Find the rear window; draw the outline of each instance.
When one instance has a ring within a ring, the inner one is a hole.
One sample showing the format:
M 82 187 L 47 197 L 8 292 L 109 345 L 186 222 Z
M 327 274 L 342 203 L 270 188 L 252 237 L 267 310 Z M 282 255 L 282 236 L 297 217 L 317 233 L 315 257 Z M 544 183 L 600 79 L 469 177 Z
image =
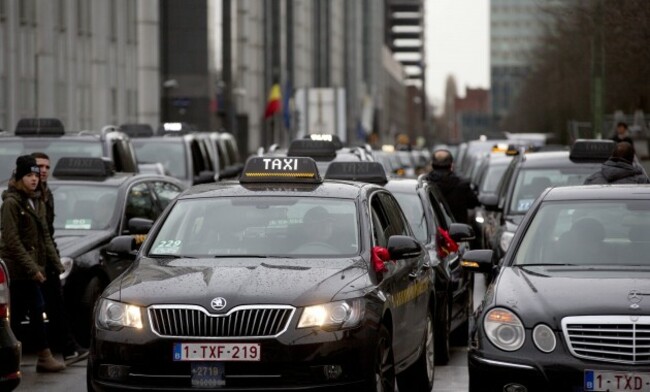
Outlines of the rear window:
M 132 139 L 136 153 L 137 159 L 141 163 L 153 163 L 160 162 L 171 176 L 180 179 L 188 179 L 188 171 L 184 145 L 179 138 L 176 143 L 172 143 L 145 139 Z

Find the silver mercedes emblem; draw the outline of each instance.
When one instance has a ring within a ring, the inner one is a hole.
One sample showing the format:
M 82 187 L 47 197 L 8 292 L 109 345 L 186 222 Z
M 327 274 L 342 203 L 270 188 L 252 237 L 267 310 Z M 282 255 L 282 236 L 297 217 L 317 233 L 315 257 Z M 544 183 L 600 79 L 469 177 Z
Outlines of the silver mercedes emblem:
M 226 299 L 222 297 L 217 297 L 211 300 L 211 307 L 215 310 L 221 310 L 225 308 L 227 303 Z

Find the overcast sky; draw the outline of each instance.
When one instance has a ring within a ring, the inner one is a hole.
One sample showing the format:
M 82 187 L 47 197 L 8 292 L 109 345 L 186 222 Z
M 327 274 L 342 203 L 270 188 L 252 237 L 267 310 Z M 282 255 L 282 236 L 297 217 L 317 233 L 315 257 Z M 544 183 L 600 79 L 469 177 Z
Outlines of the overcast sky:
M 427 93 L 437 112 L 444 101 L 445 82 L 448 75 L 453 74 L 456 79 L 459 95 L 464 97 L 465 87 L 489 88 L 489 0 L 425 0 L 426 14 L 426 29 Z

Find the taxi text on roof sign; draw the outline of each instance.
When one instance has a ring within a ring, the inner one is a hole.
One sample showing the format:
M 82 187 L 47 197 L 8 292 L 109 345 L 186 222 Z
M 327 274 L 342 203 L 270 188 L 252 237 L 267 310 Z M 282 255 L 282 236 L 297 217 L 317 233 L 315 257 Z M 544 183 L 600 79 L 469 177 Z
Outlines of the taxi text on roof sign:
M 332 162 L 329 166 L 325 175 L 325 179 L 331 179 L 357 181 L 373 183 L 382 185 L 388 182 L 385 171 L 382 165 L 378 162 Z
M 570 159 L 573 161 L 596 162 L 605 162 L 611 155 L 617 144 L 613 140 L 589 139 L 577 139 L 571 148 L 570 155 Z
M 318 183 L 322 182 L 315 162 L 313 159 L 305 157 L 283 158 L 259 157 L 251 157 L 247 161 L 239 181 L 245 183 L 287 182 L 312 183 Z

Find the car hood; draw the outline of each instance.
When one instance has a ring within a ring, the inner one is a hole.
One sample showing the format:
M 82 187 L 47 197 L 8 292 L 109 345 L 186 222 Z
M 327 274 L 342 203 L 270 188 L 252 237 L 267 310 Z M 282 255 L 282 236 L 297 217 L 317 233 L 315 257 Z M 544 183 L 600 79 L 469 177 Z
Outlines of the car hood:
M 367 263 L 362 259 L 327 259 L 319 260 L 311 259 L 307 261 L 291 259 L 249 259 L 245 258 L 229 259 L 156 259 L 142 258 L 126 273 L 108 287 L 104 295 L 124 302 L 145 306 L 156 304 L 196 304 L 210 310 L 211 300 L 217 297 L 223 297 L 227 304 L 224 312 L 235 306 L 249 304 L 285 304 L 300 306 L 327 302 L 338 299 L 362 296 L 369 285 L 367 278 Z
M 550 267 L 531 267 L 526 268 L 514 267 L 503 267 L 495 284 L 487 291 L 485 304 L 506 307 L 516 312 L 528 329 L 541 322 L 547 323 L 558 330 L 561 325 L 561 319 L 566 316 L 593 315 L 637 315 L 650 313 L 650 267 L 610 267 L 600 266 L 591 268 L 562 266 Z M 638 310 L 632 308 L 633 301 L 628 297 L 635 291 L 641 293 Z
M 114 232 L 103 230 L 56 230 L 54 237 L 57 246 L 62 257 L 69 257 L 74 258 L 96 247 L 100 244 L 109 242 L 111 238 L 115 236 Z

